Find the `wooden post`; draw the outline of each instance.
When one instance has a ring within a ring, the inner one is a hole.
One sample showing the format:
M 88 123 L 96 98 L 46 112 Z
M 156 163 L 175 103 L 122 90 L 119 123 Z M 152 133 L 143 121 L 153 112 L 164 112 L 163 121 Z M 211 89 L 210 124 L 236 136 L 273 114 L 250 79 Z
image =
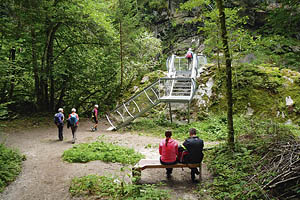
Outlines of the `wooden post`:
M 169 107 L 170 117 L 171 124 L 172 122 L 172 114 L 171 107 L 171 103 L 169 103 Z
M 190 102 L 188 102 L 188 125 L 190 122 Z
M 201 182 L 202 178 L 202 163 L 200 163 L 199 168 L 199 179 Z

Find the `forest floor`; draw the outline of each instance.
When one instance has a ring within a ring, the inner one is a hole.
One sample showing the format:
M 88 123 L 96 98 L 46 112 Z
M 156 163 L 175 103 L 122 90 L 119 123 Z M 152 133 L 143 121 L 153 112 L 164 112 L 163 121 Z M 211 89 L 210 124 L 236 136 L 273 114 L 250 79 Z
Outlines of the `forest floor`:
M 107 163 L 100 161 L 94 161 L 86 163 L 68 163 L 63 161 L 61 157 L 64 151 L 72 147 L 71 141 L 72 137 L 71 130 L 64 127 L 64 141 L 58 141 L 57 130 L 54 124 L 43 127 L 38 126 L 34 128 L 20 127 L 16 129 L 11 129 L 0 135 L 0 141 L 4 141 L 7 146 L 18 149 L 22 154 L 26 155 L 26 160 L 23 164 L 23 168 L 21 173 L 14 182 L 9 185 L 0 196 L 0 200 L 54 200 L 77 199 L 83 198 L 72 198 L 69 192 L 69 188 L 71 181 L 74 177 L 84 176 L 89 174 L 106 175 L 112 175 L 122 177 L 126 177 L 126 172 L 120 172 L 122 165 L 118 163 Z M 137 151 L 145 155 L 146 159 L 159 159 L 158 149 L 158 145 L 162 138 L 153 137 L 135 133 L 106 131 L 108 125 L 106 121 L 101 121 L 97 132 L 91 132 L 92 122 L 82 119 L 77 134 L 77 143 L 81 143 L 94 142 L 100 135 L 102 140 L 116 144 L 133 148 Z M 174 169 L 172 178 L 170 180 L 166 179 L 165 173 L 164 169 L 147 169 L 142 172 L 140 183 L 145 184 L 152 184 L 165 183 L 159 188 L 169 190 L 173 199 L 200 199 L 195 191 L 199 189 L 200 185 L 193 184 L 190 179 L 190 170 L 186 168 L 182 170 L 183 169 Z M 202 169 L 202 182 L 211 180 L 211 177 L 204 162 Z

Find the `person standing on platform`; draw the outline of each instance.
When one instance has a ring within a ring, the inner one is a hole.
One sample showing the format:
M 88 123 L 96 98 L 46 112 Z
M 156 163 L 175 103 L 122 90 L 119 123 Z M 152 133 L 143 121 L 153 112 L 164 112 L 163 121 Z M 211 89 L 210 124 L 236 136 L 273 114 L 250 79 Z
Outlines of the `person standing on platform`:
M 193 53 L 191 48 L 189 48 L 185 56 L 186 59 L 187 57 L 188 63 L 188 68 L 190 71 L 191 67 L 191 66 L 193 58 Z

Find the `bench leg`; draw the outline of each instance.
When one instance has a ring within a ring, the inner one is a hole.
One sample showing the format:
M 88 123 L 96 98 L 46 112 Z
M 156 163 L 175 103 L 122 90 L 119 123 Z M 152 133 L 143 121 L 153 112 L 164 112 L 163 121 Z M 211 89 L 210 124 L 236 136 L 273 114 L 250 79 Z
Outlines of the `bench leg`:
M 141 178 L 141 169 L 137 168 L 132 168 L 132 177 L 133 177 L 135 182 L 138 182 Z
M 199 170 L 199 179 L 201 182 L 202 178 L 202 163 L 200 163 L 199 168 L 198 172 Z

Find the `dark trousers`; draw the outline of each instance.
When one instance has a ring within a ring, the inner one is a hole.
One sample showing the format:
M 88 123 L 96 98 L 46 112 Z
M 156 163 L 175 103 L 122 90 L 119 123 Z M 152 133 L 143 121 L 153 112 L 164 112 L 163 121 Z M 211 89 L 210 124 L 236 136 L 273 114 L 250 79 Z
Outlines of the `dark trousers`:
M 72 133 L 73 137 L 73 139 L 76 139 L 76 135 L 77 127 L 79 126 L 71 126 Z
M 58 136 L 59 140 L 61 140 L 62 142 L 63 138 L 63 125 L 59 125 L 57 126 L 58 128 Z
M 191 168 L 191 179 L 194 180 L 195 180 L 195 174 L 197 174 L 198 176 L 199 172 L 197 168 Z
M 191 158 L 189 157 L 192 155 L 188 154 L 186 159 L 187 161 L 187 163 L 201 163 L 203 159 L 203 155 L 204 156 L 202 152 L 200 155 L 200 158 L 199 158 L 195 160 L 194 160 Z M 195 174 L 199 175 L 199 172 L 197 168 L 190 168 L 191 170 L 191 179 L 194 180 L 195 180 Z
M 160 163 L 164 165 L 172 165 L 177 163 L 177 160 L 173 162 L 163 162 L 160 157 Z M 173 168 L 166 168 L 166 173 L 168 174 L 172 174 Z

